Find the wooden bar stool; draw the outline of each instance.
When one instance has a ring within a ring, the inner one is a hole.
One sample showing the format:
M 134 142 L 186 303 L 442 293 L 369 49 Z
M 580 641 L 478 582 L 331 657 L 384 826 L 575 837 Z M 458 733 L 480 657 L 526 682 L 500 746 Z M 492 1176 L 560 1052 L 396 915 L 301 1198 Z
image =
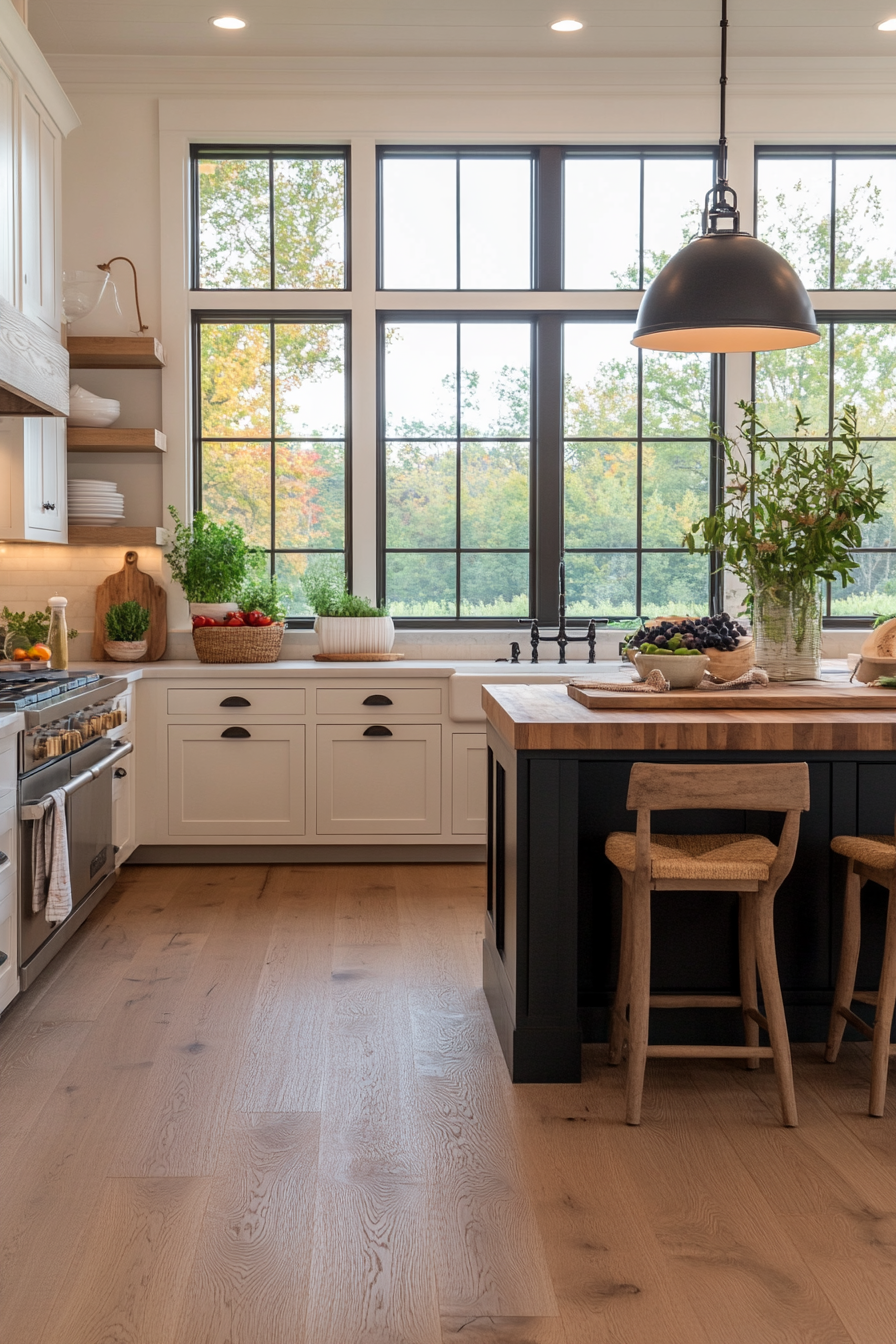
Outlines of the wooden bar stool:
M 863 835 L 859 836 L 837 836 L 831 842 L 831 849 L 848 858 L 841 952 L 825 1056 L 828 1062 L 836 1061 L 847 1021 L 872 1041 L 871 1082 L 868 1114 L 877 1118 L 884 1115 L 889 1058 L 896 1050 L 890 1041 L 896 995 L 896 835 Z M 885 888 L 889 895 L 883 958 L 879 987 L 876 992 L 855 991 L 855 981 L 861 938 L 861 889 L 869 879 Z M 876 1006 L 873 1029 L 851 1010 L 853 1001 Z
M 639 1125 L 646 1059 L 650 1057 L 743 1057 L 755 1069 L 761 1057 L 773 1057 L 785 1126 L 797 1125 L 790 1050 L 774 944 L 773 907 L 776 891 L 791 869 L 799 833 L 799 814 L 809 808 L 809 777 L 807 764 L 697 765 L 634 763 L 631 772 L 626 807 L 637 812 L 637 833 L 615 832 L 606 838 L 606 855 L 620 871 L 624 888 L 620 968 L 611 1028 L 609 1063 L 618 1064 L 628 1043 L 627 1123 Z M 650 995 L 651 891 L 735 890 L 740 896 L 740 995 Z M 746 1044 L 742 1046 L 650 1046 L 648 1040 L 650 1007 L 742 1007 Z M 786 812 L 778 846 L 762 836 L 747 834 L 701 835 L 652 835 L 651 811 L 694 809 Z M 766 1014 L 759 1012 L 756 979 L 757 964 Z M 769 1033 L 770 1047 L 759 1047 L 759 1027 Z

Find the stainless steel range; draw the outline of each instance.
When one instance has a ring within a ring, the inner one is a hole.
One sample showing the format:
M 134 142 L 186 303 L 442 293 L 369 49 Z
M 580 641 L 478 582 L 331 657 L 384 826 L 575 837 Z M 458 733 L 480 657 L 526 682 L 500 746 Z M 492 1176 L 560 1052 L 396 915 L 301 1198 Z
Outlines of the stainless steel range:
M 92 674 L 45 673 L 0 674 L 0 712 L 22 711 L 26 724 L 19 736 L 18 764 L 19 838 L 19 949 L 21 989 L 27 988 L 84 920 L 114 882 L 116 875 L 112 837 L 112 776 L 118 762 L 133 750 L 131 742 L 118 740 L 116 731 L 126 722 L 119 702 L 127 688 L 127 680 Z M 43 911 L 32 912 L 32 829 L 41 812 L 40 801 L 59 787 L 65 791 L 73 911 L 61 923 L 48 924 Z

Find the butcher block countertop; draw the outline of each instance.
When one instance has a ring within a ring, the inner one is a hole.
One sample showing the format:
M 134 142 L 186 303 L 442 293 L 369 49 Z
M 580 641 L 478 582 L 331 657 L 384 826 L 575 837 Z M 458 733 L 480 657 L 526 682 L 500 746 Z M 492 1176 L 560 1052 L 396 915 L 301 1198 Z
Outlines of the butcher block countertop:
M 684 708 L 660 708 L 665 696 L 643 696 L 651 701 L 650 707 L 611 707 L 612 691 L 606 695 L 607 706 L 595 710 L 577 702 L 563 685 L 491 685 L 481 689 L 486 717 L 509 746 L 520 751 L 700 750 L 715 751 L 896 751 L 896 691 L 819 682 L 750 689 L 746 708 L 720 706 L 721 692 L 699 692 L 699 706 Z

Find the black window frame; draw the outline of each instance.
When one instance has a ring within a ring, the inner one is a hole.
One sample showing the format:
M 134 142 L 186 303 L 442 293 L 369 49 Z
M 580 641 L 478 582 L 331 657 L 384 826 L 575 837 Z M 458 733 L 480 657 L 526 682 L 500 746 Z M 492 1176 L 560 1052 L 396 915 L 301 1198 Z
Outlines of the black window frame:
M 347 580 L 350 590 L 353 567 L 352 541 L 353 531 L 352 498 L 352 387 L 351 383 L 352 319 L 351 309 L 293 310 L 247 309 L 194 309 L 191 314 L 191 379 L 192 483 L 194 512 L 202 510 L 202 450 L 204 442 L 224 442 L 221 436 L 204 436 L 202 430 L 201 391 L 201 330 L 204 325 L 303 323 L 322 322 L 342 324 L 344 329 L 345 420 L 344 424 L 345 482 L 344 514 L 345 532 L 343 548 L 277 548 L 274 544 L 270 546 L 271 574 L 276 573 L 276 557 L 280 554 L 344 554 Z M 276 457 L 276 442 L 289 441 L 287 436 L 273 436 L 268 441 L 260 435 L 246 442 L 270 441 L 272 446 L 271 462 L 272 480 L 271 507 L 272 543 L 276 542 L 276 491 L 275 487 Z M 291 616 L 286 623 L 289 629 L 312 628 L 314 616 Z M 272 390 L 272 419 L 276 409 Z
M 852 160 L 883 158 L 896 159 L 896 144 L 885 145 L 758 145 L 754 145 L 754 184 L 753 230 L 755 237 L 759 238 L 759 166 L 761 160 L 813 159 L 830 160 L 834 163 L 839 159 Z M 835 279 L 836 249 L 836 172 L 832 171 L 831 177 L 830 228 L 830 246 L 828 264 L 828 286 L 812 289 L 815 293 L 860 294 L 896 294 L 896 288 L 887 290 L 864 290 L 837 286 L 833 283 Z
M 351 153 L 349 145 L 244 144 L 234 143 L 220 144 L 190 143 L 190 259 L 190 290 L 195 293 L 280 294 L 346 293 L 351 291 Z M 323 289 L 294 289 L 275 285 L 274 210 L 273 167 L 275 160 L 292 158 L 342 158 L 344 163 L 344 282 L 342 286 Z M 271 284 L 264 287 L 241 288 L 229 286 L 221 287 L 200 286 L 199 192 L 199 162 L 210 158 L 243 160 L 255 158 L 269 162 L 269 222 L 271 253 Z
M 558 564 L 564 549 L 563 495 L 564 465 L 563 327 L 566 322 L 608 322 L 633 325 L 638 310 L 516 310 L 382 309 L 377 313 L 377 604 L 386 602 L 386 555 L 402 548 L 388 547 L 386 534 L 385 327 L 397 322 L 532 322 L 534 355 L 531 388 L 532 402 L 530 477 L 530 588 L 531 614 L 526 617 L 395 617 L 399 628 L 503 629 L 518 628 L 534 619 L 549 627 L 558 620 Z M 725 375 L 723 358 L 710 356 L 710 411 L 707 428 L 710 456 L 710 511 L 724 498 L 724 455 L 711 435 L 711 425 L 723 423 Z M 707 559 L 709 569 L 707 598 L 714 612 L 723 608 L 723 580 L 716 555 Z M 614 553 L 636 552 L 640 590 L 641 554 L 673 552 L 669 547 L 640 547 L 589 548 Z M 573 617 L 569 625 L 587 625 L 588 617 Z M 463 554 L 459 537 L 454 548 L 433 548 Z M 595 620 L 620 619 L 594 612 Z M 641 523 L 639 507 L 638 536 L 640 543 Z
M 894 308 L 883 310 L 860 309 L 856 310 L 816 310 L 817 325 L 831 329 L 839 325 L 880 324 L 892 324 L 896 332 L 896 291 L 894 291 Z M 823 629 L 867 629 L 873 618 L 873 614 L 851 616 L 831 615 L 832 583 L 825 583 Z M 810 439 L 830 442 L 834 439 L 835 391 L 834 375 L 836 348 L 829 334 L 828 341 L 828 430 L 826 434 L 809 435 Z M 860 547 L 854 553 L 893 554 L 896 558 L 896 547 Z M 751 360 L 751 399 L 756 404 L 756 354 Z M 868 436 L 876 443 L 892 442 L 896 452 L 896 434 Z M 876 293 L 881 291 L 866 291 Z

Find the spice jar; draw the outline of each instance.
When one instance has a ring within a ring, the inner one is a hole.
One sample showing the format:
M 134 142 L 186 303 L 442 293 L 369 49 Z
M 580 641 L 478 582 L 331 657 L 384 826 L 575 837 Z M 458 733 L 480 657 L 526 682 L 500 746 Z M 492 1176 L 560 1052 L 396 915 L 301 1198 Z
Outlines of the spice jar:
M 68 639 L 65 612 L 67 598 L 55 596 L 49 599 L 49 605 L 51 610 L 48 637 L 48 645 L 51 653 L 50 666 L 53 670 L 66 670 L 68 666 Z

